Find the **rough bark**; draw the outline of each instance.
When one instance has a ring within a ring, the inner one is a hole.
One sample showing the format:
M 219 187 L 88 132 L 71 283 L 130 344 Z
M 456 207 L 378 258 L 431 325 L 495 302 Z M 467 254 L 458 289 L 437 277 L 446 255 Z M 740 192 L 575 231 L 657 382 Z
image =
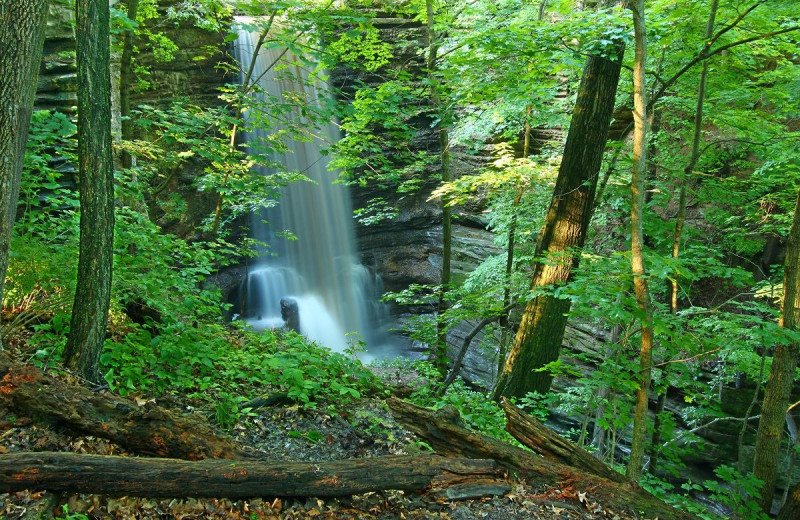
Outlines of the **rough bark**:
M 521 474 L 529 484 L 564 488 L 569 486 L 580 492 L 586 492 L 589 500 L 596 500 L 612 510 L 626 511 L 636 515 L 643 511 L 650 517 L 666 520 L 697 519 L 694 515 L 677 510 L 661 501 L 633 483 L 620 483 L 544 458 L 531 452 L 470 430 L 464 427 L 457 411 L 449 406 L 436 411 L 420 407 L 395 398 L 391 398 L 387 401 L 395 419 L 424 440 L 438 453 L 446 456 L 488 459 L 493 459 L 512 471 Z
M 16 214 L 22 170 L 30 120 L 32 114 L 44 40 L 47 0 L 0 0 L 0 78 L 0 305 L 3 298 L 5 277 L 9 262 L 10 243 Z M 3 340 L 0 336 L 0 349 Z
M 68 384 L 31 366 L 13 361 L 7 353 L 0 352 L 0 405 L 16 414 L 108 439 L 138 454 L 196 460 L 207 458 L 236 458 L 245 456 L 245 451 L 229 440 L 221 437 L 210 429 L 199 418 L 179 414 L 162 408 L 150 401 L 142 407 L 130 400 L 104 392 L 93 392 L 81 386 Z
M 633 167 L 631 185 L 631 261 L 635 296 L 641 316 L 641 337 L 640 362 L 630 457 L 625 476 L 637 482 L 642 474 L 646 440 L 648 413 L 648 398 L 652 372 L 652 347 L 653 343 L 652 308 L 644 261 L 643 213 L 647 157 L 647 139 L 646 134 L 647 112 L 645 72 L 646 60 L 646 41 L 644 0 L 637 0 L 631 3 L 634 25 L 635 52 L 633 78 L 634 91 L 633 95 L 634 107 Z
M 111 100 L 109 30 L 109 5 L 107 0 L 76 0 L 76 51 L 78 71 L 78 149 L 80 180 L 80 236 L 77 286 L 70 324 L 70 331 L 64 353 L 64 364 L 75 369 L 77 374 L 90 381 L 99 381 L 98 363 L 104 340 L 110 297 L 113 258 L 114 190 L 111 123 Z
M 413 491 L 432 488 L 437 489 L 485 483 L 482 489 L 501 494 L 510 487 L 504 485 L 502 469 L 494 461 L 446 458 L 434 455 L 410 456 L 393 456 L 321 462 L 228 461 L 224 460 L 187 461 L 171 459 L 153 459 L 47 452 L 34 453 L 17 453 L 0 455 L 0 493 L 24 490 L 39 490 L 93 493 L 116 496 L 177 497 L 336 497 L 389 489 Z
M 627 478 L 604 463 L 576 444 L 555 432 L 536 419 L 530 416 L 517 407 L 510 403 L 507 399 L 503 399 L 502 407 L 506 415 L 506 430 L 521 443 L 541 455 L 546 459 L 577 468 L 616 482 L 625 483 L 629 482 Z
M 544 225 L 539 235 L 535 256 L 539 260 L 534 264 L 531 287 L 534 296 L 526 305 L 519 328 L 505 364 L 494 389 L 493 397 L 521 397 L 530 392 L 547 393 L 553 378 L 549 372 L 536 370 L 558 359 L 570 305 L 568 300 L 555 297 L 548 293 L 548 288 L 568 281 L 574 268 L 578 266 L 580 255 L 578 251 L 583 245 L 590 222 L 598 176 L 614 104 L 624 46 L 621 41 L 609 58 L 590 55 L 585 65 L 554 191 Z
M 776 349 L 765 391 L 755 448 L 754 475 L 764 482 L 760 504 L 765 512 L 769 513 L 773 499 L 780 453 L 780 446 L 785 418 L 790 399 L 790 395 L 800 352 L 800 345 L 796 343 L 779 345 Z M 784 266 L 784 281 L 781 326 L 795 331 L 800 323 L 800 192 L 799 190 L 792 224 L 787 243 L 787 248 Z

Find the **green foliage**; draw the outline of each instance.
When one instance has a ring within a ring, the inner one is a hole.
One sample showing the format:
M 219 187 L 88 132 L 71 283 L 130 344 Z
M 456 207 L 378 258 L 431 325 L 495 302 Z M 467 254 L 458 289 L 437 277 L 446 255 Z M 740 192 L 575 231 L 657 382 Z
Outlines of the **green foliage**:
M 381 387 L 374 376 L 357 361 L 309 343 L 298 334 L 279 335 L 270 331 L 257 334 L 243 330 L 233 333 L 222 327 L 206 323 L 202 329 L 176 323 L 154 336 L 140 327 L 135 327 L 118 340 L 107 342 L 101 361 L 105 369 L 105 378 L 112 388 L 120 393 L 137 392 L 156 393 L 173 392 L 192 393 L 204 400 L 217 396 L 215 414 L 221 424 L 226 426 L 248 410 L 239 408 L 244 396 L 264 392 L 286 392 L 289 398 L 307 407 L 316 407 L 319 400 L 329 400 L 339 404 L 361 398 L 363 393 L 376 391 Z
M 706 480 L 701 484 L 689 481 L 680 485 L 681 493 L 677 493 L 674 485 L 651 475 L 645 475 L 641 483 L 643 488 L 668 503 L 677 505 L 704 520 L 720 520 L 724 518 L 732 520 L 766 520 L 770 517 L 762 511 L 757 502 L 760 497 L 760 489 L 763 483 L 751 475 L 741 475 L 733 467 L 726 465 L 715 467 L 714 472 L 718 480 Z M 698 495 L 703 495 L 725 509 L 729 511 L 726 515 L 718 515 L 693 499 Z
M 22 310 L 58 311 L 71 303 L 77 264 L 78 197 L 71 185 L 70 174 L 75 171 L 76 127 L 66 115 L 55 112 L 37 110 L 32 116 L 20 191 L 20 204 L 10 250 L 10 263 L 5 282 L 3 305 Z
M 57 519 L 62 520 L 89 520 L 88 516 L 82 513 L 70 513 L 68 505 L 64 504 L 61 508 L 61 514 L 64 516 L 56 516 Z
M 439 378 L 439 373 L 436 367 L 430 362 L 415 362 L 410 366 L 429 384 L 421 385 L 412 393 L 409 399 L 413 403 L 430 408 L 437 409 L 450 405 L 455 408 L 468 427 L 487 435 L 503 440 L 515 443 L 514 439 L 505 430 L 505 417 L 504 413 L 497 403 L 487 398 L 486 394 L 470 390 L 464 384 L 461 380 L 454 382 L 442 396 L 433 383 Z

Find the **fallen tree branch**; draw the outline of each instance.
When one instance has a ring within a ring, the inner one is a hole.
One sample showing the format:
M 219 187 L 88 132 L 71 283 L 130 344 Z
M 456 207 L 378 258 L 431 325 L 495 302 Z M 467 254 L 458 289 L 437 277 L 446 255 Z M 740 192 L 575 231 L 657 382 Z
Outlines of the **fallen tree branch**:
M 150 401 L 141 406 L 130 400 L 105 392 L 94 392 L 79 385 L 65 382 L 32 366 L 14 361 L 7 352 L 0 351 L 0 405 L 16 414 L 110 440 L 137 454 L 193 460 L 209 458 L 242 458 L 247 456 L 246 451 L 229 439 L 223 437 L 206 425 L 203 418 L 177 413 L 161 407 Z
M 463 341 L 462 346 L 456 358 L 453 363 L 452 369 L 442 385 L 439 393 L 443 394 L 454 381 L 459 374 L 465 356 L 472 341 L 483 328 L 492 323 L 501 319 L 513 308 L 519 304 L 514 302 L 501 309 L 499 314 L 492 316 L 486 317 L 477 324 L 466 336 Z
M 494 460 L 523 477 L 531 484 L 546 487 L 572 488 L 587 495 L 604 506 L 619 511 L 628 511 L 635 515 L 645 511 L 649 518 L 684 520 L 697 520 L 696 516 L 669 506 L 632 482 L 621 483 L 546 459 L 531 452 L 467 429 L 462 423 L 457 411 L 451 405 L 435 411 L 391 397 L 387 402 L 394 418 L 405 427 L 419 436 L 441 455 Z
M 0 493 L 24 490 L 45 490 L 53 492 L 92 493 L 114 496 L 175 497 L 336 497 L 389 489 L 413 491 L 431 489 L 479 487 L 489 494 L 502 494 L 510 488 L 504 482 L 502 468 L 493 461 L 447 458 L 434 455 L 410 456 L 394 456 L 321 462 L 282 462 L 214 460 L 192 461 L 48 452 L 0 454 Z

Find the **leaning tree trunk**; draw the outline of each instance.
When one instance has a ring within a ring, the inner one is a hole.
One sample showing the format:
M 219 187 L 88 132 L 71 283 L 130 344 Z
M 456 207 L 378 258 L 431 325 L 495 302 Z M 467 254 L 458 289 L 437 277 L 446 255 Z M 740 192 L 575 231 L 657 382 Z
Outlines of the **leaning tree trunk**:
M 499 376 L 492 397 L 520 397 L 529 392 L 547 393 L 553 378 L 548 372 L 536 370 L 558 359 L 570 305 L 569 300 L 558 298 L 547 292 L 551 286 L 568 281 L 574 268 L 578 265 L 580 256 L 576 249 L 583 246 L 591 217 L 598 174 L 604 151 L 619 78 L 624 44 L 620 41 L 609 57 L 589 56 L 584 68 L 556 184 L 544 225 L 539 235 L 535 257 L 541 259 L 535 263 L 530 290 L 538 292 L 526 305 L 519 328 L 502 372 Z
M 0 78 L 0 306 L 3 298 L 5 277 L 9 262 L 10 242 L 15 218 L 29 125 L 33 107 L 44 39 L 47 0 L 0 0 Z
M 70 331 L 64 353 L 64 362 L 87 380 L 95 381 L 99 380 L 98 363 L 104 340 L 110 299 L 113 253 L 114 203 L 114 189 L 111 129 L 109 23 L 110 12 L 108 0 L 76 0 L 76 44 L 78 71 L 78 146 L 80 181 L 80 246 L 77 286 L 70 324 Z
M 793 382 L 800 352 L 800 345 L 796 343 L 779 345 L 776 349 L 765 391 L 755 448 L 754 475 L 764 482 L 760 504 L 763 510 L 768 513 L 771 508 L 777 474 L 783 428 Z M 800 191 L 798 195 L 791 228 L 788 239 L 784 268 L 784 282 L 781 324 L 784 328 L 796 330 L 800 324 Z

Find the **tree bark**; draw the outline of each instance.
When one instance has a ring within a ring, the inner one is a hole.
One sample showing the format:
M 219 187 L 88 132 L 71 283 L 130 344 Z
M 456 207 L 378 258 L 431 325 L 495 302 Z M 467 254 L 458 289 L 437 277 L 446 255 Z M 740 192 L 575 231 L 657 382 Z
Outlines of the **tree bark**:
M 777 474 L 783 428 L 800 351 L 800 343 L 780 344 L 776 349 L 765 391 L 755 448 L 754 475 L 764 482 L 760 504 L 763 510 L 769 514 L 771 508 Z M 787 245 L 784 267 L 784 278 L 781 326 L 788 329 L 796 330 L 800 324 L 800 191 L 799 191 Z
M 114 206 L 114 186 L 111 129 L 109 23 L 110 12 L 108 0 L 76 0 L 76 46 L 78 73 L 78 148 L 80 179 L 80 238 L 77 286 L 70 324 L 70 330 L 64 353 L 64 363 L 74 369 L 78 375 L 92 382 L 100 381 L 98 363 L 104 340 L 110 298 L 113 256 Z
M 0 455 L 0 492 L 12 492 L 27 489 L 101 494 L 115 496 L 178 497 L 336 497 L 389 489 L 413 491 L 430 488 L 441 488 L 479 483 L 501 483 L 501 486 L 485 486 L 498 494 L 509 489 L 503 479 L 502 470 L 494 461 L 444 458 L 436 455 L 408 456 L 393 456 L 320 462 L 227 461 L 223 460 L 188 461 L 170 459 L 150 459 L 65 453 L 42 452 L 38 453 L 16 453 Z
M 631 184 L 631 261 L 634 287 L 637 303 L 641 316 L 641 339 L 640 362 L 630 457 L 625 476 L 636 482 L 641 478 L 646 442 L 649 394 L 652 372 L 652 346 L 653 342 L 652 307 L 644 262 L 643 212 L 647 158 L 647 139 L 646 134 L 647 112 L 645 72 L 646 60 L 646 38 L 644 8 L 644 0 L 636 0 L 631 3 L 634 25 L 635 52 L 633 78 L 634 90 L 633 98 L 634 104 L 633 170 Z
M 411 431 L 419 436 L 439 453 L 445 456 L 492 459 L 514 472 L 518 472 L 529 484 L 545 486 L 569 487 L 589 495 L 589 500 L 594 500 L 614 510 L 630 512 L 635 515 L 645 511 L 649 517 L 681 520 L 698 519 L 694 515 L 675 509 L 656 498 L 635 484 L 616 482 L 542 457 L 531 452 L 470 430 L 464 427 L 457 411 L 450 406 L 434 411 L 391 397 L 387 402 L 394 418 Z
M 138 454 L 194 460 L 209 458 L 239 458 L 247 456 L 245 451 L 230 440 L 221 437 L 197 418 L 172 412 L 149 402 L 142 406 L 113 394 L 94 392 L 81 386 L 68 384 L 31 366 L 12 361 L 7 353 L 0 352 L 0 405 L 16 414 L 108 439 Z
M 593 474 L 616 482 L 625 483 L 630 482 L 627 478 L 604 463 L 579 446 L 548 428 L 541 422 L 525 413 L 520 409 L 504 398 L 501 405 L 506 415 L 506 430 L 521 443 L 541 455 L 546 459 L 589 472 Z
M 22 170 L 30 120 L 32 113 L 44 39 L 48 0 L 0 0 L 0 79 L 0 306 L 3 299 L 5 277 L 9 262 L 9 249 L 16 214 Z M 2 337 L 0 337 L 0 349 L 2 349 Z
M 133 137 L 133 132 L 132 123 L 130 120 L 130 97 L 132 86 L 133 73 L 132 69 L 134 44 L 136 28 L 132 28 L 125 32 L 123 38 L 123 48 L 121 57 L 120 72 L 120 82 L 119 86 L 121 126 L 121 139 L 124 141 L 130 141 Z M 139 0 L 127 0 L 126 3 L 127 16 L 131 21 L 136 22 L 138 11 Z M 123 149 L 121 156 L 122 168 L 131 168 L 133 165 L 132 157 L 129 152 Z
M 558 298 L 547 292 L 552 286 L 567 282 L 580 260 L 578 249 L 583 246 L 591 217 L 599 170 L 604 151 L 619 78 L 624 44 L 619 42 L 610 57 L 590 56 L 585 65 L 554 191 L 544 225 L 538 237 L 531 286 L 533 298 L 528 301 L 510 352 L 493 392 L 493 398 L 506 397 L 521 397 L 530 392 L 548 393 L 553 376 L 546 371 L 536 370 L 558 359 L 570 305 L 568 300 Z

